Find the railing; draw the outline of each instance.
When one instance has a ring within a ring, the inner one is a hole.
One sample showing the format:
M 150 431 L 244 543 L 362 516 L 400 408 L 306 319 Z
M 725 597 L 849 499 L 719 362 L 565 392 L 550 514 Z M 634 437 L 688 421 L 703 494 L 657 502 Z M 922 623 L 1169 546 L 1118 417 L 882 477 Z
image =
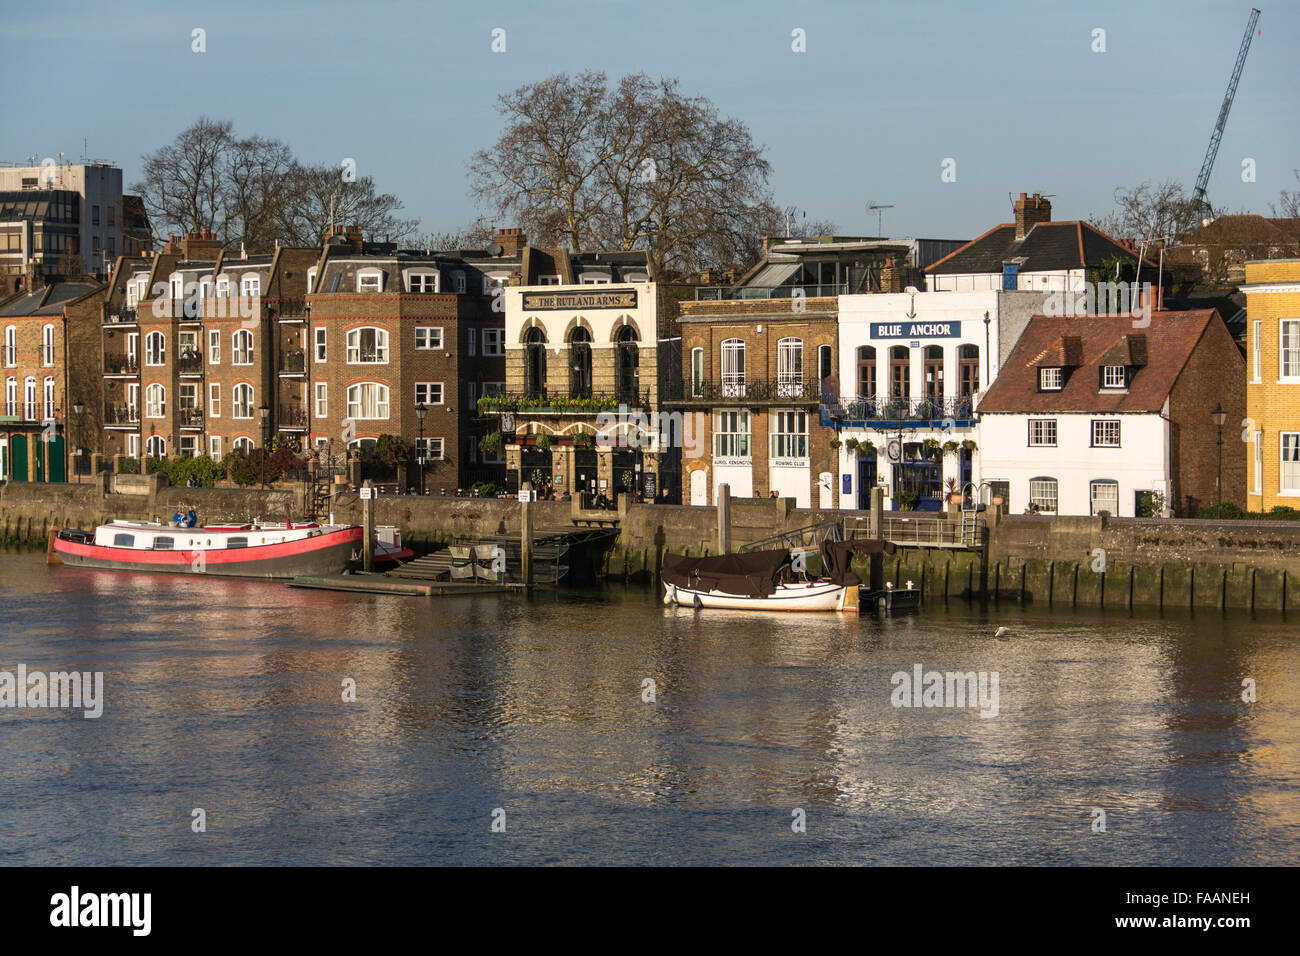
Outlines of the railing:
M 301 406 L 279 406 L 277 416 L 277 425 L 281 428 L 306 428 L 308 424 L 307 410 Z
M 106 318 L 107 323 L 128 323 L 132 324 L 137 322 L 137 309 L 122 307 L 116 314 L 109 314 Z
M 738 548 L 739 553 L 763 550 L 796 549 L 819 549 L 825 541 L 842 541 L 845 533 L 840 519 L 833 519 L 828 521 L 784 532 L 752 542 Z
M 295 350 L 281 354 L 279 371 L 283 373 L 296 374 L 305 372 L 305 352 L 302 350 Z
M 986 522 L 982 519 L 963 521 L 923 517 L 900 517 L 895 514 L 881 516 L 880 537 L 900 546 L 954 548 L 977 548 L 983 545 L 987 531 Z
M 204 370 L 204 363 L 202 355 L 197 352 L 186 351 L 177 361 L 177 369 L 182 374 L 191 374 L 202 373 Z
M 664 400 L 709 404 L 727 404 L 778 403 L 782 402 L 805 403 L 816 402 L 821 394 L 818 384 L 798 379 L 780 377 L 774 380 L 754 379 L 736 380 L 726 379 L 719 381 L 706 380 L 668 385 L 663 386 Z
M 622 405 L 631 408 L 644 408 L 650 405 L 648 389 L 640 393 L 627 389 L 612 393 L 593 393 L 578 397 L 519 394 L 511 393 L 500 395 L 482 396 L 478 401 L 479 415 L 494 415 L 504 413 L 531 415 L 584 415 L 616 410 Z
M 294 298 L 292 299 L 280 299 L 277 314 L 278 321 L 303 320 L 307 314 L 307 304 L 305 298 Z
M 749 286 L 701 286 L 696 288 L 696 301 L 714 301 L 778 299 L 801 297 L 831 297 L 849 294 L 849 285 L 846 283 L 821 285 L 788 285 L 771 287 Z
M 888 422 L 904 426 L 920 426 L 947 420 L 972 420 L 974 416 L 973 399 L 969 397 L 956 398 L 928 398 L 920 399 L 886 398 L 859 399 L 828 406 L 827 410 L 833 420 Z
M 201 427 L 204 422 L 204 413 L 201 408 L 193 407 L 191 408 L 180 408 L 179 413 L 180 423 L 181 427 Z
M 131 425 L 140 423 L 139 407 L 135 405 L 123 404 L 111 404 L 106 406 L 104 419 L 105 425 Z
M 104 374 L 138 374 L 140 367 L 139 357 L 124 355 L 104 355 Z

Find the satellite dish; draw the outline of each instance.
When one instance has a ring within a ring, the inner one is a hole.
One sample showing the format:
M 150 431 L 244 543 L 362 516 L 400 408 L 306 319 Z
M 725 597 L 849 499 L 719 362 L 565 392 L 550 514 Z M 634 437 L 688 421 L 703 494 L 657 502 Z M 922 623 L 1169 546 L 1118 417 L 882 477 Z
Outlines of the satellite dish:
M 488 246 L 487 252 L 491 257 L 499 257 L 503 255 L 505 250 L 503 246 L 497 243 L 493 243 Z

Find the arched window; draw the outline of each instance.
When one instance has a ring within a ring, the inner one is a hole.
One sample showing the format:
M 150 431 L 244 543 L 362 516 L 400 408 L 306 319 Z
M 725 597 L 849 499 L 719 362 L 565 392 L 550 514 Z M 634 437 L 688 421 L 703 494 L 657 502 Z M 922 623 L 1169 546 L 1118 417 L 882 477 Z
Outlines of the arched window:
M 165 335 L 157 330 L 147 334 L 145 342 L 146 347 L 145 364 L 151 366 L 159 366 L 165 364 Z
M 166 457 L 166 441 L 162 436 L 152 435 L 147 438 L 145 446 L 147 456 L 153 458 L 162 458 Z
M 5 327 L 4 334 L 4 349 L 3 362 L 6 367 L 16 367 L 16 327 L 11 325 Z
M 349 330 L 346 335 L 346 360 L 348 364 L 388 364 L 388 331 L 370 326 Z
M 744 396 L 746 384 L 745 357 L 745 342 L 740 339 L 727 339 L 721 343 L 721 377 L 724 397 Z
M 381 383 L 366 382 L 349 386 L 347 390 L 347 417 L 355 420 L 372 419 L 389 419 L 389 387 Z
M 801 339 L 792 337 L 779 339 L 777 353 L 778 395 L 797 398 L 803 394 L 803 344 Z
M 890 348 L 890 395 L 892 399 L 905 400 L 910 399 L 910 352 L 906 346 L 895 346 Z
M 55 379 L 52 377 L 45 377 L 43 381 L 43 416 L 46 421 L 50 421 L 54 420 L 55 414 Z
M 1091 514 L 1095 516 L 1103 514 L 1119 517 L 1119 499 L 1118 484 L 1115 480 L 1107 479 L 1098 479 L 1090 482 L 1090 496 Z
M 691 357 L 691 397 L 704 397 L 704 349 L 700 347 L 692 348 Z
M 248 454 L 252 453 L 255 446 L 253 440 L 249 437 L 245 436 L 241 436 L 234 439 L 232 443 L 232 448 L 238 451 L 242 451 Z
M 570 351 L 570 398 L 590 397 L 592 389 L 592 371 L 591 334 L 586 328 L 579 326 L 574 328 L 569 337 Z
M 818 347 L 818 373 L 819 379 L 824 380 L 833 376 L 834 372 L 832 360 L 832 346 L 823 344 Z
M 55 365 L 54 348 L 54 338 L 55 328 L 53 324 L 45 324 L 42 329 L 41 365 L 49 367 Z
M 241 329 L 232 334 L 232 365 L 251 365 L 254 361 L 254 339 L 251 330 Z
M 540 327 L 531 327 L 525 335 L 525 393 L 531 397 L 545 396 L 546 391 L 546 335 Z
M 970 398 L 980 389 L 979 354 L 979 349 L 977 345 L 967 344 L 961 346 L 959 352 L 959 388 L 961 397 Z
M 254 390 L 252 385 L 245 383 L 241 383 L 234 386 L 232 390 L 232 417 L 238 419 L 252 419 L 254 412 Z
M 166 413 L 166 389 L 162 384 L 154 383 L 147 386 L 145 393 L 145 415 L 149 418 L 163 418 Z
M 926 398 L 935 403 L 942 402 L 945 393 L 944 384 L 944 362 L 943 347 L 936 345 L 926 346 L 924 353 L 924 367 Z
M 857 395 L 860 400 L 874 400 L 877 395 L 877 369 L 876 364 L 877 358 L 875 346 L 862 346 L 857 349 Z
M 1056 479 L 1051 477 L 1038 477 L 1030 480 L 1029 484 L 1030 492 L 1030 508 L 1032 512 L 1056 514 L 1058 505 L 1058 483 Z
M 36 386 L 36 379 L 33 377 L 28 377 L 24 379 L 24 419 L 28 421 L 36 421 L 38 411 L 37 407 Z
M 616 364 L 616 388 L 618 400 L 622 403 L 631 405 L 636 402 L 639 391 L 639 354 L 636 331 L 630 326 L 625 325 L 619 328 L 615 336 Z

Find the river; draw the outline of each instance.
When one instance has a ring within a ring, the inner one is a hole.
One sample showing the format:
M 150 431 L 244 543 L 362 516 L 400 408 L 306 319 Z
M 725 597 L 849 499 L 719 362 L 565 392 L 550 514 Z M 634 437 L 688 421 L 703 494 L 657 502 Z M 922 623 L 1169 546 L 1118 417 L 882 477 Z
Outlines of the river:
M 894 618 L 766 615 L 664 608 L 646 588 L 427 599 L 296 590 L 279 583 L 47 568 L 41 552 L 0 553 L 0 670 L 103 672 L 103 713 L 92 720 L 70 709 L 0 708 L 0 864 L 1295 864 L 1300 862 L 1300 652 L 1296 624 L 1276 615 L 1109 612 L 953 603 Z M 894 706 L 918 663 L 924 671 L 997 673 L 997 708 Z M 1243 680 L 1254 681 L 1256 701 L 1242 701 Z

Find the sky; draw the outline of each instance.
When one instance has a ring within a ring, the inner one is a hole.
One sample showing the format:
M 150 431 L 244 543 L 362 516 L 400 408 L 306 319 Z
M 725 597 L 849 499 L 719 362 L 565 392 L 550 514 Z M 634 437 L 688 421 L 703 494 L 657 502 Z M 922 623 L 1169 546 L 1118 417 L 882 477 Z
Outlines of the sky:
M 639 71 L 680 78 L 682 92 L 709 98 L 722 113 L 745 121 L 772 164 L 771 187 L 779 204 L 837 224 L 840 234 L 877 234 L 870 202 L 893 205 L 883 213 L 885 235 L 969 239 L 1011 218 L 1010 194 L 1050 193 L 1057 221 L 1108 212 L 1116 187 L 1174 178 L 1190 192 L 1199 171 L 1249 15 L 1248 3 L 1202 0 L 1052 2 L 1048 0 L 895 0 L 891 2 L 604 0 L 468 3 L 265 0 L 19 3 L 2 0 L 5 27 L 0 35 L 0 73 L 9 107 L 0 130 L 0 160 L 25 162 L 28 156 L 107 159 L 122 167 L 127 185 L 138 181 L 142 155 L 166 143 L 201 115 L 232 120 L 236 133 L 279 137 L 304 161 L 338 164 L 349 157 L 429 232 L 458 229 L 484 214 L 468 196 L 466 166 L 475 150 L 494 144 L 502 129 L 497 96 L 556 73 L 598 70 L 616 78 Z M 1266 214 L 1282 189 L 1295 189 L 1300 162 L 1300 0 L 1268 1 L 1262 12 L 1208 190 L 1215 209 Z M 193 30 L 205 30 L 206 53 L 193 52 Z M 493 30 L 504 30 L 505 52 L 492 52 Z M 796 30 L 803 31 L 805 52 L 794 51 Z M 1247 159 L 1255 181 L 1242 181 Z

